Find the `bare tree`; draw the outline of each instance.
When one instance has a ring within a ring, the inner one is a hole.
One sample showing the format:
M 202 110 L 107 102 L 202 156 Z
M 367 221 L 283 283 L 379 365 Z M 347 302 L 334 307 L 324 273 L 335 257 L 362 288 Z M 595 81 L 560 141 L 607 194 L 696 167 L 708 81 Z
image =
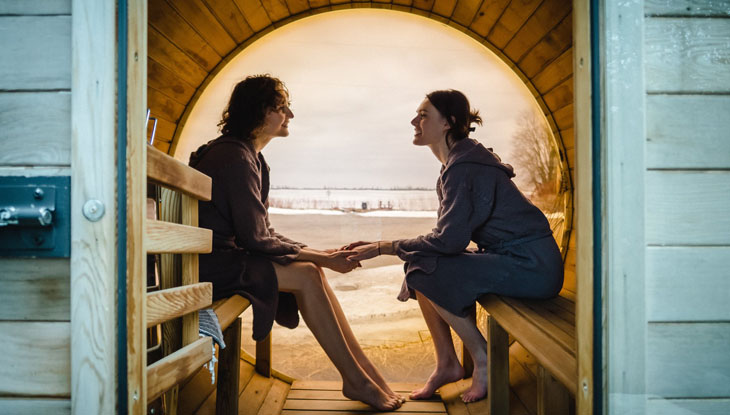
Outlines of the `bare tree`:
M 517 122 L 519 126 L 513 137 L 513 150 L 511 154 L 511 160 L 519 168 L 517 178 L 532 195 L 531 199 L 543 209 L 552 207 L 552 201 L 559 190 L 558 185 L 560 178 L 559 169 L 558 154 L 551 137 L 549 127 L 542 117 L 533 110 L 527 110 L 520 114 Z

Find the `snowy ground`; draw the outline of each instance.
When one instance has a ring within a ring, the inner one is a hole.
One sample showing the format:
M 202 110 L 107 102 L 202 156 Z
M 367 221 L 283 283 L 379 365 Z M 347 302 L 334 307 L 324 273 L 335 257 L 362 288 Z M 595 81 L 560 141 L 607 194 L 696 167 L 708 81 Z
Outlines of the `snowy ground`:
M 396 299 L 404 276 L 402 262 L 395 256 L 383 256 L 363 263 L 363 267 L 347 274 L 340 274 L 326 269 L 326 274 L 363 348 L 388 381 L 395 382 L 423 382 L 434 368 L 433 347 L 416 301 L 401 302 Z M 291 238 L 307 243 L 316 248 L 338 247 L 355 240 L 393 239 L 416 236 L 430 231 L 436 218 L 367 216 L 350 213 L 332 216 L 316 214 L 294 215 L 276 213 L 271 215 L 272 225 L 281 233 Z M 273 368 L 298 379 L 339 380 L 338 374 L 304 323 L 292 330 L 275 325 L 272 333 L 273 345 Z M 243 347 L 251 353 L 255 350 L 251 335 L 251 313 L 244 313 Z

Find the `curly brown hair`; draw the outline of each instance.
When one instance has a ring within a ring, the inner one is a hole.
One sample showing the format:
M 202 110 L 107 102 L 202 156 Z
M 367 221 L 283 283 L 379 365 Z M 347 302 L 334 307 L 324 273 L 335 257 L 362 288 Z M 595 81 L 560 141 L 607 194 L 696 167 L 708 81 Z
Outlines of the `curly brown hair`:
M 288 90 L 281 80 L 268 74 L 249 76 L 236 85 L 232 93 L 227 107 L 222 114 L 222 119 L 218 124 L 223 135 L 229 135 L 244 139 L 251 139 L 254 131 L 262 125 L 269 110 L 288 103 Z

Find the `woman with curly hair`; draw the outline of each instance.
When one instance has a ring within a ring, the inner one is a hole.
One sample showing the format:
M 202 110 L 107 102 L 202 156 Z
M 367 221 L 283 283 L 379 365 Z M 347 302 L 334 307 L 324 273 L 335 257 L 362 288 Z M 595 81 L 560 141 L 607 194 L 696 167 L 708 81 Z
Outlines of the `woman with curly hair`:
M 383 411 L 394 410 L 401 406 L 403 398 L 392 391 L 364 353 L 353 333 L 335 296 L 324 275 L 322 266 L 345 274 L 360 264 L 346 258 L 354 252 L 319 251 L 285 237 L 271 227 L 268 214 L 269 168 L 261 151 L 273 138 L 289 136 L 288 124 L 294 116 L 289 106 L 289 93 L 279 79 L 267 75 L 249 76 L 235 86 L 220 124 L 222 135 L 201 147 L 191 155 L 190 165 L 212 178 L 212 200 L 199 204 L 199 225 L 213 230 L 213 249 L 211 254 L 200 256 L 200 280 L 213 282 L 213 300 L 238 294 L 250 300 L 253 308 L 253 339 L 262 341 L 270 332 L 274 320 L 290 329 L 299 325 L 298 311 L 343 378 L 343 394 L 348 398 L 361 401 Z

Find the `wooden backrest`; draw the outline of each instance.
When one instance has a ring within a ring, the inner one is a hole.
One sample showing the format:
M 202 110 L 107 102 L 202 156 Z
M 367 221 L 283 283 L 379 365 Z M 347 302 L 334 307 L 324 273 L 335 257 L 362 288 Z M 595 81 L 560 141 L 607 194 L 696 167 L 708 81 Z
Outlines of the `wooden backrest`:
M 210 200 L 212 183 L 210 178 L 152 147 L 147 147 L 147 181 L 163 187 L 160 219 L 146 219 L 145 246 L 148 254 L 163 254 L 161 290 L 148 293 L 145 302 L 146 326 L 150 327 L 182 317 L 182 327 L 176 337 L 181 338 L 179 351 L 166 346 L 167 356 L 147 367 L 147 402 L 151 401 L 189 376 L 212 357 L 212 343 L 209 337 L 198 338 L 198 310 L 212 304 L 212 284 L 198 282 L 198 254 L 212 252 L 212 231 L 198 227 L 198 200 Z M 170 277 L 170 269 L 174 269 L 176 261 L 170 254 L 180 254 L 179 278 Z

